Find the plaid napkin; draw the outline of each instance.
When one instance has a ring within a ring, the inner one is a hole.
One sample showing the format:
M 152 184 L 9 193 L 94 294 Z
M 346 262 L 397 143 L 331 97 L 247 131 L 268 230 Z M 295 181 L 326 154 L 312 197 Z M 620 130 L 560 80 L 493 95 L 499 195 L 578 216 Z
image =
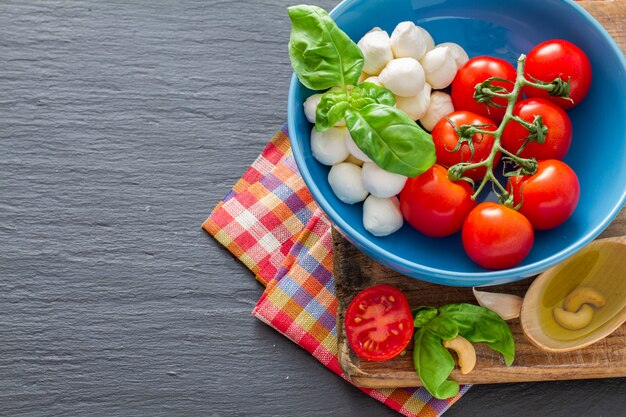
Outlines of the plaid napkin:
M 333 279 L 331 224 L 322 211 L 318 208 L 300 176 L 290 148 L 287 129 L 285 125 L 272 139 L 257 159 L 203 224 L 203 228 L 212 235 L 249 268 L 266 288 L 253 311 L 253 315 L 274 328 L 305 349 L 329 369 L 344 378 L 337 356 L 336 300 Z M 440 416 L 470 387 L 463 386 L 459 395 L 448 400 L 435 400 L 424 388 L 370 389 L 360 388 L 365 393 L 407 416 Z

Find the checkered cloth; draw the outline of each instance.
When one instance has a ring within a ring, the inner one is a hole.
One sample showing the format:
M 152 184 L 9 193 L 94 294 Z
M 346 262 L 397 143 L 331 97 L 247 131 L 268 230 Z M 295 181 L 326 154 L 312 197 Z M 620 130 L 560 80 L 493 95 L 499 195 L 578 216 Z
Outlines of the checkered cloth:
M 315 203 L 300 176 L 290 148 L 286 127 L 282 128 L 270 142 L 258 158 L 203 224 L 203 228 L 212 235 L 249 268 L 266 288 L 253 311 L 253 315 L 274 328 L 305 349 L 331 370 L 344 378 L 337 356 L 336 300 L 333 282 L 331 223 Z M 407 416 L 439 416 L 449 408 L 470 386 L 463 386 L 459 395 L 448 400 L 435 400 L 424 388 L 372 389 L 360 389 L 369 395 Z

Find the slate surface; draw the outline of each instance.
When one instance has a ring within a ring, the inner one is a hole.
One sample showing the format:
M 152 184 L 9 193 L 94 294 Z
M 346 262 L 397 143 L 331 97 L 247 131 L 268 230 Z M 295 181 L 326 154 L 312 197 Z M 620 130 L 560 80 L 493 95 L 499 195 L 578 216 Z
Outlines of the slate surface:
M 293 1 L 282 0 L 220 1 L 5 1 L 0 2 L 0 416 L 111 415 L 169 416 L 173 415 L 234 416 L 396 416 L 394 412 L 337 378 L 301 349 L 249 315 L 262 289 L 244 268 L 198 227 L 286 118 L 286 99 L 290 70 L 286 49 L 289 27 L 284 8 Z M 446 416 L 625 416 L 626 379 L 474 387 Z M 319 0 L 315 2 L 328 9 L 336 2 Z

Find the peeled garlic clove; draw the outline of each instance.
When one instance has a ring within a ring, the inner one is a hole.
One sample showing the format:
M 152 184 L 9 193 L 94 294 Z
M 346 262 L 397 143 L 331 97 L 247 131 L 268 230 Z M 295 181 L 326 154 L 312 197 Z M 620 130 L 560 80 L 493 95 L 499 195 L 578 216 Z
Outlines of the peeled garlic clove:
M 426 113 L 430 104 L 431 86 L 427 83 L 425 83 L 422 92 L 415 96 L 411 97 L 404 97 L 396 96 L 396 107 L 404 112 L 413 120 L 417 120 L 423 117 Z
M 363 72 L 372 75 L 380 74 L 379 73 L 393 58 L 390 39 L 388 33 L 377 28 L 376 28 L 363 36 L 356 45 L 362 50 L 364 58 Z
M 345 138 L 347 148 L 350 154 L 360 160 L 364 162 L 373 162 L 356 144 L 348 132 Z
M 403 224 L 403 217 L 400 208 L 398 197 L 385 198 L 381 198 L 370 195 L 365 201 L 363 208 L 363 222 L 365 229 L 373 235 L 379 237 L 386 236 L 400 229 Z
M 422 125 L 426 130 L 431 131 L 435 125 L 440 119 L 454 111 L 454 107 L 450 96 L 443 92 L 438 91 L 431 94 L 428 110 L 425 115 L 421 118 L 419 120 Z
M 512 319 L 519 318 L 523 299 L 517 295 L 500 293 L 495 293 L 476 290 L 474 286 L 473 292 L 476 299 L 481 306 L 493 311 L 497 314 L 504 320 L 510 320 Z
M 443 42 L 435 47 L 446 47 L 450 48 L 453 57 L 456 63 L 458 69 L 470 59 L 466 51 L 459 45 L 455 43 L 451 42 Z
M 349 134 L 346 128 L 339 128 L 333 127 L 321 132 L 317 131 L 314 126 L 311 132 L 311 148 L 314 158 L 319 162 L 325 165 L 333 165 L 345 160 L 349 154 L 346 144 L 346 134 Z
M 315 123 L 316 119 L 316 110 L 321 100 L 323 94 L 315 94 L 308 97 L 303 104 L 305 116 L 310 123 Z
M 407 21 L 398 24 L 392 33 L 390 38 L 392 50 L 395 58 L 409 57 L 417 60 L 421 59 L 425 52 L 426 52 L 427 42 L 423 29 L 418 28 L 413 22 Z
M 343 162 L 332 166 L 328 175 L 328 181 L 331 188 L 338 199 L 347 204 L 352 204 L 360 202 L 366 199 L 368 192 L 363 186 L 361 168 L 351 163 Z
M 446 47 L 436 47 L 424 55 L 420 62 L 424 70 L 426 82 L 430 84 L 435 89 L 441 89 L 445 88 L 451 84 L 457 72 L 457 65 L 455 61 L 450 48 Z
M 423 89 L 425 81 L 425 76 L 424 71 L 419 61 L 412 58 L 401 58 L 390 61 L 381 72 L 379 76 L 380 82 L 388 89 L 398 96 L 407 97 L 415 96 Z

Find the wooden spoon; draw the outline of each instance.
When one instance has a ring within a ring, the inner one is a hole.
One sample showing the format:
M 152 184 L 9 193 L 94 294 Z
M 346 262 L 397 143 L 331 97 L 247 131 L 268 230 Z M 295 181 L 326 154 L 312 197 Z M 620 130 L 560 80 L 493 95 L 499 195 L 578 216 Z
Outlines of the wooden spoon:
M 546 351 L 555 352 L 566 352 L 584 347 L 603 339 L 626 322 L 626 236 L 613 238 L 601 239 L 592 242 L 571 258 L 548 270 L 538 276 L 528 290 L 523 301 L 520 318 L 523 330 L 527 338 L 536 346 Z M 552 311 L 555 306 L 560 306 L 564 298 L 575 289 L 584 286 L 593 287 L 606 298 L 605 306 L 595 310 L 593 318 L 589 325 L 579 330 L 568 330 L 560 326 L 553 318 Z

